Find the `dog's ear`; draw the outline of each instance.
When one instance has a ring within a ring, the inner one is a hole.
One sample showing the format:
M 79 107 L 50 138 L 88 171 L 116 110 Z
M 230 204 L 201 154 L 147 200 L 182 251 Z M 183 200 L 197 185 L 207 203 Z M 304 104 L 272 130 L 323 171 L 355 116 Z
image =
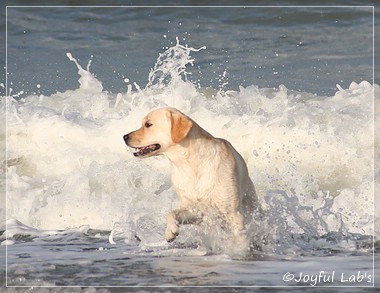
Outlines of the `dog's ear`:
M 182 114 L 171 111 L 171 136 L 174 143 L 179 143 L 186 137 L 190 130 L 192 126 L 192 122 L 189 118 Z

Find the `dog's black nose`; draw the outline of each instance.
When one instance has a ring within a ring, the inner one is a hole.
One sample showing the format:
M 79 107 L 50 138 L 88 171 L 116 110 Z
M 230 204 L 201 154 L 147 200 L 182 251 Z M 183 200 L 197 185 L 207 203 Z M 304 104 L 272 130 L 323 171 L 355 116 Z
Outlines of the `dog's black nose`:
M 124 141 L 127 142 L 129 138 L 128 134 L 127 134 L 123 136 Z

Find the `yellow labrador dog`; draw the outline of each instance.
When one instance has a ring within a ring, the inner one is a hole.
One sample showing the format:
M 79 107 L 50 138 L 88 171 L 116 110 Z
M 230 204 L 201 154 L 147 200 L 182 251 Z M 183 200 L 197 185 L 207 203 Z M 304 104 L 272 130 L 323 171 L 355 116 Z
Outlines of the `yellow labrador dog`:
M 176 109 L 172 108 L 161 108 L 151 112 L 143 119 L 141 128 L 128 134 L 123 137 L 126 144 L 130 147 L 136 149 L 134 156 L 142 158 L 163 154 L 170 160 L 172 169 L 172 181 L 180 200 L 180 208 L 169 212 L 167 219 L 166 240 L 171 243 L 179 233 L 179 224 L 196 224 L 201 222 L 204 216 L 215 212 L 227 222 L 235 235 L 241 240 L 246 238 L 245 222 L 250 220 L 257 200 L 253 184 L 249 177 L 247 167 L 242 157 L 227 140 L 214 137 L 199 126 L 191 119 Z

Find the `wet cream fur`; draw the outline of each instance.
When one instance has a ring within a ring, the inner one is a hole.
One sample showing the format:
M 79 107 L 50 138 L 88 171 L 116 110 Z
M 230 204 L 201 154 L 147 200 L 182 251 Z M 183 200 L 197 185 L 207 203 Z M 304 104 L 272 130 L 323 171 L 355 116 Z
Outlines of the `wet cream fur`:
M 234 237 L 237 237 L 238 241 L 247 241 L 245 235 L 245 225 L 250 219 L 257 200 L 253 184 L 249 177 L 246 164 L 241 156 L 228 141 L 214 137 L 203 129 L 191 119 L 176 109 L 172 108 L 161 108 L 151 112 L 143 119 L 141 128 L 128 134 L 125 139 L 128 146 L 135 148 L 145 147 L 154 144 L 159 144 L 160 148 L 143 157 L 162 154 L 166 156 L 170 161 L 172 169 L 171 174 L 172 181 L 180 201 L 180 208 L 169 212 L 167 217 L 166 240 L 172 242 L 179 233 L 179 225 L 184 224 L 198 224 L 210 213 L 215 213 L 222 217 L 230 226 Z

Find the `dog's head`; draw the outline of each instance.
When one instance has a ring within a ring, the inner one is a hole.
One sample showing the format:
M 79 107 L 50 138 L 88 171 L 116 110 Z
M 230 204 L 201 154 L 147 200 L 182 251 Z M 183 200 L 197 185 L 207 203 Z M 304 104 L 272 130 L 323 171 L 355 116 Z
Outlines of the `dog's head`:
M 163 153 L 175 144 L 179 144 L 187 135 L 194 124 L 188 117 L 179 111 L 173 108 L 161 108 L 151 112 L 143 119 L 141 128 L 123 136 L 124 140 L 127 145 L 132 148 L 135 148 L 134 156 L 143 158 Z

